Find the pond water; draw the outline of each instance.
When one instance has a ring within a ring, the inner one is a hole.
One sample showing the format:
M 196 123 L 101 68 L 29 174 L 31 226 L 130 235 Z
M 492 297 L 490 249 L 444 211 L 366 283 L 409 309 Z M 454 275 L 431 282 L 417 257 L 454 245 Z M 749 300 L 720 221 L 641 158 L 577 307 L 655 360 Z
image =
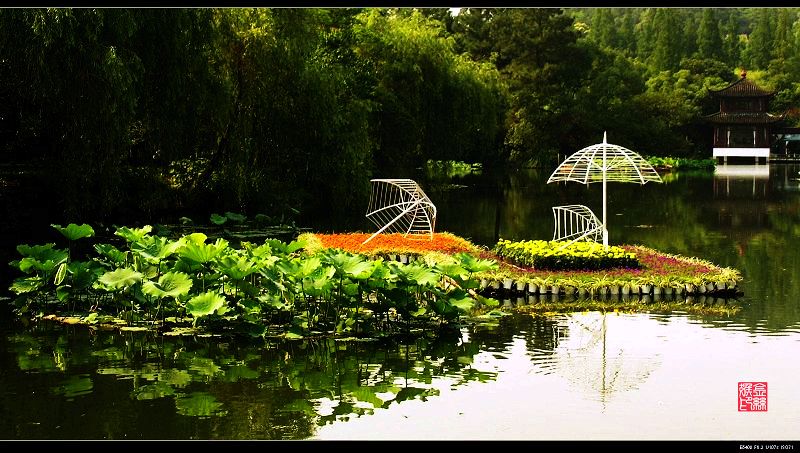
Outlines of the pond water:
M 157 337 L 142 333 L 91 332 L 81 326 L 25 325 L 4 313 L 0 325 L 0 439 L 775 439 L 796 439 L 800 413 L 800 277 L 800 166 L 796 165 L 722 166 L 713 173 L 677 173 L 665 176 L 665 184 L 609 184 L 608 212 L 610 243 L 639 243 L 667 252 L 701 257 L 743 271 L 741 312 L 731 317 L 667 314 L 574 313 L 551 316 L 509 316 L 496 326 L 473 326 L 437 339 L 421 338 L 407 343 L 318 341 L 280 344 L 232 342 L 221 338 Z M 601 213 L 601 185 L 545 184 L 549 171 L 525 170 L 511 174 L 419 179 L 439 210 L 438 227 L 489 246 L 497 239 L 549 239 L 553 233 L 552 206 L 579 203 Z M 737 382 L 768 382 L 768 411 L 739 412 L 737 398 Z

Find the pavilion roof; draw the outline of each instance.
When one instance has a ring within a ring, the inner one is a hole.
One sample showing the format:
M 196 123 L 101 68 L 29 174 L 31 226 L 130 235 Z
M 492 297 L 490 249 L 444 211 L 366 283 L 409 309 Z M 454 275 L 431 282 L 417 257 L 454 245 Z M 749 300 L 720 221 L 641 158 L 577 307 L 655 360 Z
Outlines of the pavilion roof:
M 745 75 L 738 80 L 732 83 L 726 87 L 719 90 L 709 90 L 711 94 L 720 97 L 767 97 L 772 96 L 776 93 L 773 91 L 768 91 L 760 87 L 750 80 Z
M 713 123 L 732 124 L 767 124 L 774 123 L 783 119 L 784 115 L 775 115 L 765 112 L 744 112 L 726 113 L 718 112 L 713 114 L 705 116 L 704 118 Z

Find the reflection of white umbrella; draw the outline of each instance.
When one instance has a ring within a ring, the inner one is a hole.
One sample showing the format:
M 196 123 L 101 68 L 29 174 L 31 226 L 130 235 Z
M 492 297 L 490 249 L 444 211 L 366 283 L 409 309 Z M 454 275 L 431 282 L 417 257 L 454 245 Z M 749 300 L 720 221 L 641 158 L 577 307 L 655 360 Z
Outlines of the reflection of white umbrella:
M 603 211 L 602 215 L 603 241 L 604 246 L 608 247 L 608 235 L 606 214 L 607 194 L 606 181 L 631 182 L 642 184 L 649 182 L 662 182 L 661 178 L 653 167 L 641 156 L 635 152 L 623 147 L 607 143 L 605 132 L 602 143 L 589 146 L 576 152 L 559 165 L 550 177 L 546 183 L 565 181 L 573 181 L 585 184 L 603 182 Z
M 573 313 L 566 319 L 567 335 L 560 339 L 552 358 L 551 368 L 574 383 L 589 390 L 591 394 L 597 393 L 601 402 L 605 404 L 613 393 L 633 390 L 646 381 L 652 372 L 659 366 L 660 358 L 658 353 L 653 353 L 651 343 L 656 335 L 649 328 L 636 333 L 643 336 L 639 342 L 630 342 L 627 336 L 630 332 L 631 323 L 641 322 L 640 320 L 614 316 L 609 320 L 606 312 Z M 607 324 L 617 324 L 617 331 L 625 333 L 621 336 L 608 335 Z

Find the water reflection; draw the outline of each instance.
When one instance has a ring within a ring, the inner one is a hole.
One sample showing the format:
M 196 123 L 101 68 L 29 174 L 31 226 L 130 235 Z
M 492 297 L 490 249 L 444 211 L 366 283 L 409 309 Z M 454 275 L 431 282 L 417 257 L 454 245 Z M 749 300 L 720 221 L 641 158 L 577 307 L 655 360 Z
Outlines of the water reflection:
M 279 344 L 265 343 L 220 342 L 219 338 L 164 338 L 145 333 L 118 334 L 42 323 L 23 333 L 13 333 L 4 338 L 3 365 L 4 373 L 0 378 L 4 414 L 0 436 L 10 438 L 306 438 L 313 434 L 314 427 L 373 413 L 412 400 L 424 401 L 439 394 L 442 388 L 455 388 L 470 382 L 484 382 L 494 379 L 497 371 L 476 369 L 472 364 L 475 355 L 487 344 L 470 338 L 468 330 L 457 336 L 418 339 L 406 344 L 325 340 Z M 50 394 L 27 400 L 19 395 L 40 394 L 43 388 Z M 75 411 L 81 411 L 81 418 L 74 418 Z
M 551 438 L 554 433 L 575 437 L 574 426 L 581 426 L 580 437 L 607 428 L 621 417 L 640 417 L 642 408 L 659 401 L 676 401 L 688 394 L 679 384 L 689 372 L 698 389 L 687 392 L 699 401 L 689 405 L 691 410 L 710 411 L 693 404 L 708 404 L 724 420 L 729 395 L 709 395 L 710 387 L 747 377 L 753 372 L 780 390 L 799 370 L 785 362 L 786 344 L 800 351 L 800 331 L 784 332 L 784 338 L 753 335 L 746 326 L 714 317 L 586 312 L 547 316 L 512 315 L 491 324 L 467 326 L 453 336 L 399 343 L 322 341 L 279 343 L 225 341 L 218 338 L 156 337 L 142 333 L 113 334 L 72 326 L 38 324 L 24 333 L 9 333 L 2 337 L 0 388 L 0 435 L 4 438 L 278 439 L 329 438 Z M 797 400 L 783 390 L 783 408 L 769 414 L 772 432 L 784 429 Z M 671 403 L 656 414 L 674 420 L 687 407 Z M 543 410 L 549 412 L 547 424 L 539 424 Z M 738 360 L 756 368 L 738 369 Z M 598 414 L 607 414 L 611 418 L 595 419 Z
M 421 404 L 410 404 L 356 419 L 319 426 L 315 437 L 321 439 L 689 439 L 776 438 L 791 436 L 800 412 L 797 393 L 790 390 L 796 372 L 800 372 L 797 361 L 787 360 L 800 349 L 800 334 L 787 337 L 753 337 L 747 331 L 704 328 L 711 320 L 672 313 L 668 315 L 627 314 L 590 312 L 531 318 L 531 325 L 518 317 L 512 320 L 519 331 L 503 342 L 503 349 L 481 352 L 474 357 L 475 366 L 497 371 L 496 378 L 480 385 L 465 384 L 457 389 L 443 389 L 438 397 Z M 735 410 L 736 381 L 757 378 L 787 389 L 773 395 L 783 403 L 763 418 L 743 417 Z
M 630 323 L 626 322 L 627 318 L 596 312 L 566 315 L 561 317 L 555 333 L 561 339 L 552 353 L 543 355 L 533 352 L 532 359 L 548 373 L 557 373 L 569 381 L 581 392 L 605 405 L 614 394 L 635 390 L 660 364 L 660 353 L 641 348 L 656 339 L 657 331 L 636 326 L 636 341 L 631 341 Z

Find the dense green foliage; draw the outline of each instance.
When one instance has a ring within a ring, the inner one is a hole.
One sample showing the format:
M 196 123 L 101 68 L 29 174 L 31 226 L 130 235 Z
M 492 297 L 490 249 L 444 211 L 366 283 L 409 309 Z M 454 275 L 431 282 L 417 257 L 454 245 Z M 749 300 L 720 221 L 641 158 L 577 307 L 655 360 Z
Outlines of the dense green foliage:
M 716 163 L 715 159 L 696 159 L 686 158 L 664 157 L 648 157 L 647 160 L 653 167 L 661 169 L 682 170 L 714 170 Z
M 635 254 L 615 246 L 610 246 L 606 248 L 600 243 L 585 241 L 580 241 L 567 245 L 568 241 L 546 241 L 540 240 L 518 241 L 517 242 L 500 239 L 493 249 L 496 254 L 517 264 L 543 270 L 599 270 L 623 267 L 628 268 L 636 268 L 641 267 Z
M 25 162 L 42 171 L 42 187 L 65 220 L 169 215 L 177 206 L 191 216 L 228 211 L 282 216 L 297 207 L 305 220 L 353 217 L 367 202 L 370 176 L 406 177 L 430 160 L 475 162 L 486 168 L 505 165 L 554 165 L 558 158 L 597 141 L 607 129 L 610 141 L 648 155 L 707 156 L 711 135 L 701 116 L 717 110 L 709 92 L 735 80 L 743 67 L 759 85 L 778 91 L 772 105 L 775 111 L 789 110 L 788 123 L 794 126 L 800 93 L 800 25 L 797 9 L 532 8 L 516 9 L 463 8 L 454 16 L 446 9 L 377 8 L 309 9 L 9 9 L 0 11 L 0 129 L 2 162 Z
M 424 261 L 402 264 L 334 250 L 325 250 L 314 254 L 302 253 L 303 243 L 269 239 L 258 245 L 243 241 L 240 248 L 230 247 L 227 240 L 218 237 L 212 244 L 204 233 L 195 232 L 173 239 L 151 234 L 152 226 L 140 228 L 119 227 L 114 234 L 124 240 L 124 247 L 101 242 L 94 245 L 95 256 L 83 261 L 71 259 L 69 251 L 57 248 L 55 243 L 34 246 L 22 245 L 16 247 L 22 258 L 10 264 L 26 275 L 16 279 L 9 289 L 19 296 L 14 303 L 18 314 L 43 314 L 69 311 L 92 312 L 92 322 L 99 316 L 123 318 L 128 325 L 143 322 L 162 325 L 168 317 L 178 324 L 181 317 L 213 324 L 235 325 L 252 334 L 263 335 L 280 333 L 293 339 L 312 334 L 386 334 L 435 321 L 439 324 L 452 323 L 479 301 L 489 305 L 497 303 L 467 291 L 480 286 L 471 274 L 498 267 L 494 261 L 477 259 L 467 254 L 456 254 L 451 262 L 429 264 Z M 71 224 L 65 228 L 53 225 L 70 238 L 87 237 L 90 227 Z

